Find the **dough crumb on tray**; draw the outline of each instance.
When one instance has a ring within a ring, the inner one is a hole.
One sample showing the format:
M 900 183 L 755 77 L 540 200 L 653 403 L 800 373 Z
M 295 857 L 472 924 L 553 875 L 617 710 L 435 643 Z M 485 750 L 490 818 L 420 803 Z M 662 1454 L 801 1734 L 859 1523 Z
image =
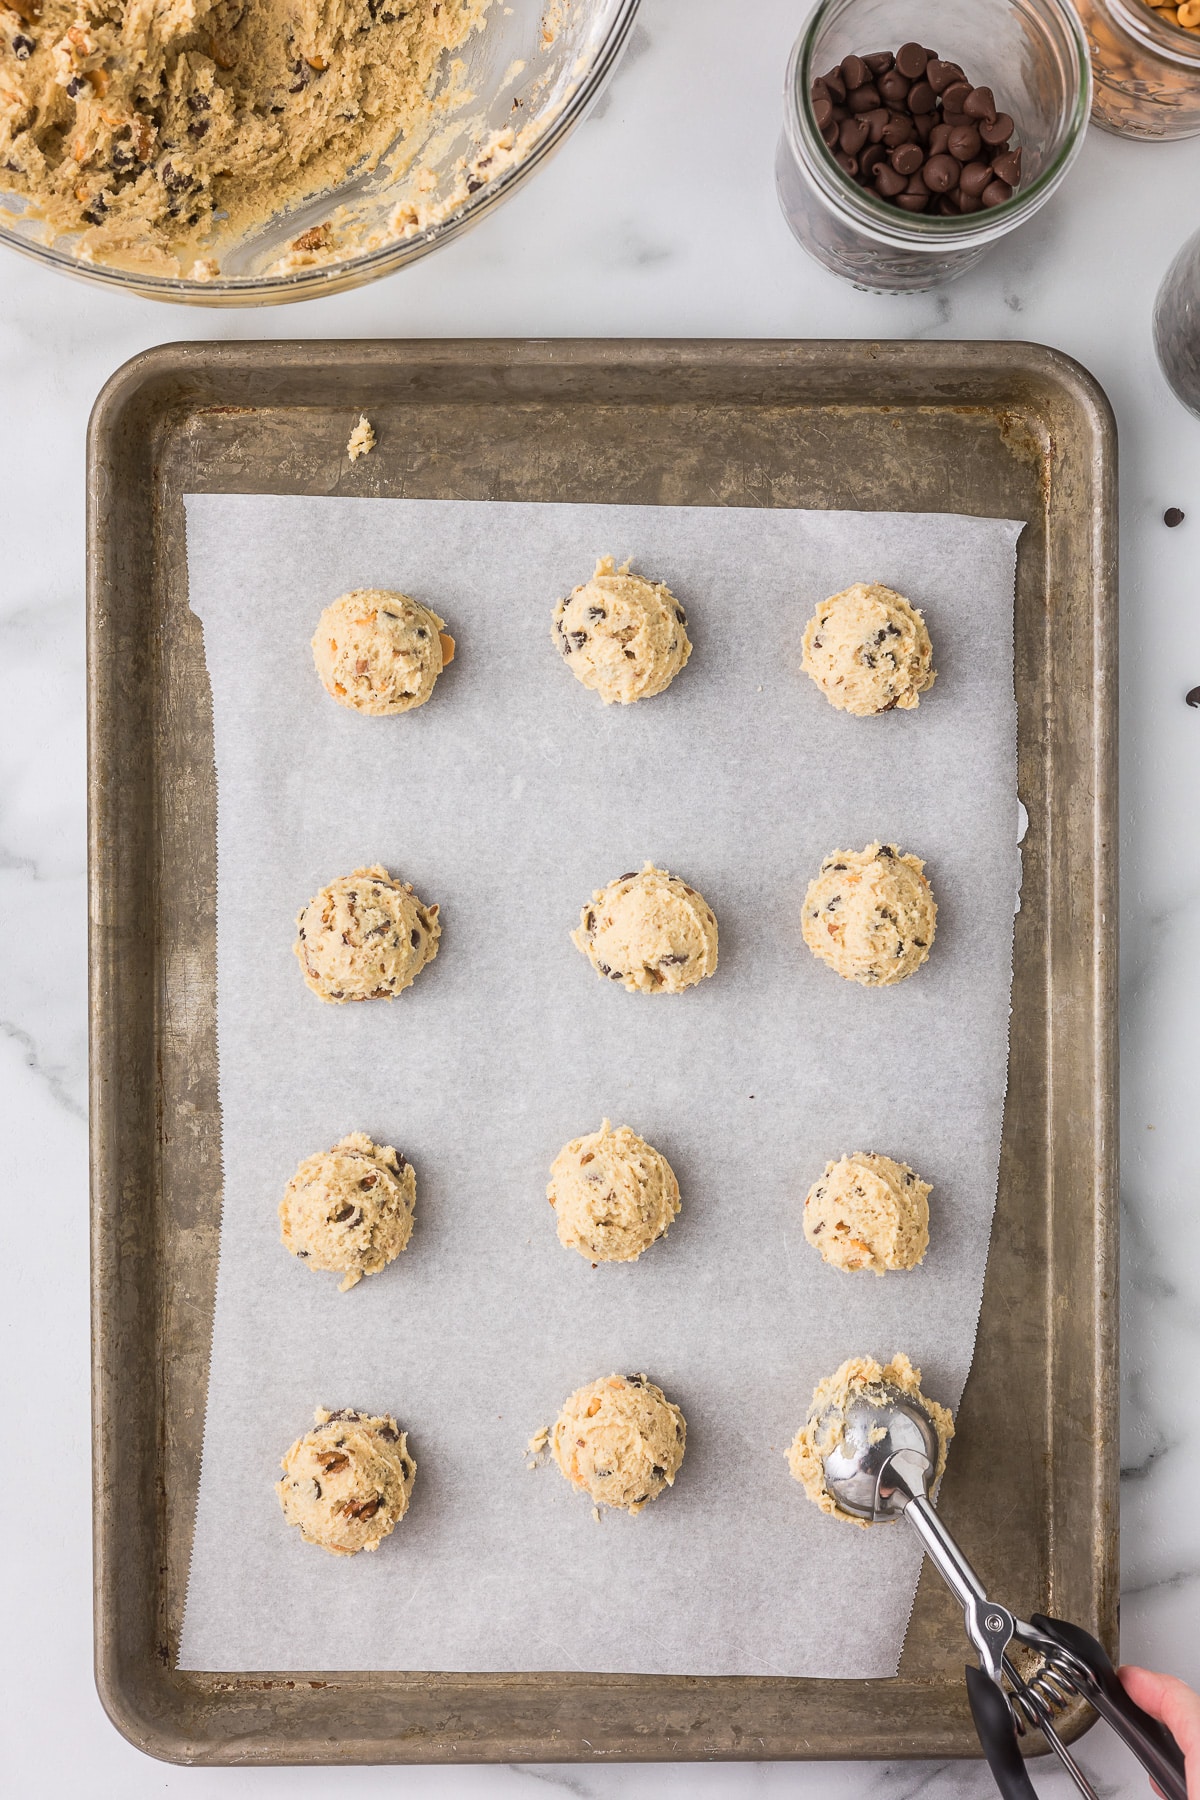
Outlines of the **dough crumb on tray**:
M 364 412 L 359 418 L 351 433 L 347 443 L 347 454 L 351 463 L 368 454 L 376 447 L 377 439 L 372 423 Z

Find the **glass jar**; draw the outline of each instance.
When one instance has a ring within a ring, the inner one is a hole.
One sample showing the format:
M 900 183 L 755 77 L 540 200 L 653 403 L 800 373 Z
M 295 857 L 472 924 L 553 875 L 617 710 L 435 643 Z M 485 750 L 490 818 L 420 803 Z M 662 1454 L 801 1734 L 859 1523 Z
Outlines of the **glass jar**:
M 961 275 L 992 245 L 1038 211 L 1058 187 L 1082 145 L 1092 97 L 1086 39 L 1069 0 L 820 0 L 794 47 L 786 76 L 784 125 L 776 161 L 777 192 L 790 228 L 803 247 L 826 267 L 863 288 L 881 291 L 921 290 Z M 1008 202 L 967 216 L 945 217 L 906 213 L 855 184 L 834 161 L 817 128 L 810 103 L 811 81 L 848 55 L 895 49 L 912 40 L 959 64 L 973 83 L 992 87 L 998 105 L 1015 120 L 1014 142 L 1023 150 L 1023 184 Z
M 1143 0 L 1076 0 L 1090 49 L 1094 81 L 1093 122 L 1118 135 L 1147 139 L 1174 139 L 1200 134 L 1200 35 L 1188 32 L 1166 19 Z
M 1193 413 L 1200 416 L 1200 231 L 1196 231 L 1185 243 L 1168 270 L 1157 295 L 1153 318 L 1153 330 L 1156 353 L 1164 374 L 1176 397 Z

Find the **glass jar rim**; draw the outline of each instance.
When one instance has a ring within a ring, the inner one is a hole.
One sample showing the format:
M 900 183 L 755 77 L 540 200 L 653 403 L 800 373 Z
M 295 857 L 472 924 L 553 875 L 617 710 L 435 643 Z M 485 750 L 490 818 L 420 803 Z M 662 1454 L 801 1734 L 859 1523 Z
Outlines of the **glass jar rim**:
M 1200 69 L 1200 33 L 1193 34 L 1175 24 L 1161 20 L 1157 9 L 1146 0 L 1105 0 L 1106 7 L 1118 24 L 1144 48 L 1187 69 Z
M 914 250 L 943 251 L 950 245 L 983 245 L 1005 234 L 1042 205 L 1063 178 L 1081 147 L 1091 108 L 1092 78 L 1090 55 L 1081 22 L 1069 0 L 1041 0 L 1059 22 L 1065 39 L 1074 46 L 1077 75 L 1076 91 L 1062 146 L 1047 168 L 1005 202 L 975 214 L 953 217 L 906 213 L 854 184 L 837 165 L 816 126 L 809 97 L 811 63 L 816 39 L 831 13 L 842 8 L 846 0 L 818 0 L 794 44 L 785 79 L 785 126 L 792 140 L 793 151 L 809 170 L 827 200 L 856 226 L 888 244 Z

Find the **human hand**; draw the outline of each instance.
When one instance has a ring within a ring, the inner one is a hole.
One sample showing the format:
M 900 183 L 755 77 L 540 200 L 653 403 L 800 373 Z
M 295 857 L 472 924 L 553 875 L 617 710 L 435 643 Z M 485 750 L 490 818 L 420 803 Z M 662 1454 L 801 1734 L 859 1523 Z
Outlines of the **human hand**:
M 1130 1698 L 1147 1713 L 1170 1731 L 1184 1755 L 1189 1800 L 1200 1800 L 1200 1697 L 1179 1679 L 1127 1664 L 1118 1670 L 1118 1675 Z

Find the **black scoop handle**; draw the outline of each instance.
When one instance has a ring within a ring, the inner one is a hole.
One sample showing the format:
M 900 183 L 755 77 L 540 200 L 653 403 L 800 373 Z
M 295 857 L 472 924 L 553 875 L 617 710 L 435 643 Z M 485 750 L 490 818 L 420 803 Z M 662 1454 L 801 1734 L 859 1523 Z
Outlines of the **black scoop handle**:
M 969 1702 L 982 1748 L 1003 1800 L 1037 1800 L 1036 1791 L 1031 1782 L 1021 1755 L 1008 1702 L 1000 1688 L 978 1667 L 967 1664 L 965 1672 Z
M 1036 1614 L 1029 1622 L 1087 1666 L 1097 1686 L 1087 1697 L 1099 1715 L 1107 1721 L 1135 1755 L 1168 1800 L 1188 1800 L 1184 1755 L 1170 1732 L 1131 1700 L 1101 1644 L 1079 1626 Z

